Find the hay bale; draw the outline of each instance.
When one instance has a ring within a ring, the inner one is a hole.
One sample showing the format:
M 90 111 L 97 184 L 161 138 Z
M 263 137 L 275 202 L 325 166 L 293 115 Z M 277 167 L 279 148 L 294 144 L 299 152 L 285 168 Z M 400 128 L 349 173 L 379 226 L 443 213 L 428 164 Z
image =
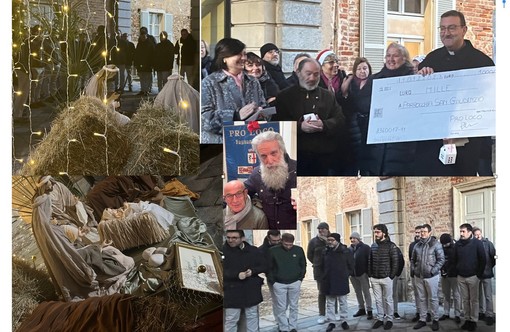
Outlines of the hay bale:
M 12 330 L 14 331 L 20 326 L 24 319 L 30 315 L 40 302 L 50 300 L 58 300 L 55 289 L 49 278 L 48 274 L 44 271 L 35 269 L 25 262 L 19 259 L 14 258 L 12 262 Z
M 119 174 L 127 159 L 130 149 L 130 143 L 125 131 L 115 118 L 114 112 L 108 109 L 102 101 L 95 97 L 82 96 L 61 112 L 53 122 L 50 132 L 35 149 L 31 154 L 28 162 L 20 172 L 24 175 L 58 174 L 61 172 L 76 175 Z M 105 134 L 106 138 L 94 135 L 94 133 Z
M 167 111 L 161 106 L 155 106 L 149 102 L 142 102 L 131 122 L 125 127 L 132 143 L 132 147 L 130 155 L 122 173 L 130 175 L 141 174 L 188 175 L 196 174 L 198 170 L 200 159 L 199 136 L 190 129 L 186 123 L 181 122 L 178 116 L 172 112 Z M 180 155 L 180 167 L 179 164 L 179 157 L 175 155 L 164 151 L 165 148 L 175 151 Z

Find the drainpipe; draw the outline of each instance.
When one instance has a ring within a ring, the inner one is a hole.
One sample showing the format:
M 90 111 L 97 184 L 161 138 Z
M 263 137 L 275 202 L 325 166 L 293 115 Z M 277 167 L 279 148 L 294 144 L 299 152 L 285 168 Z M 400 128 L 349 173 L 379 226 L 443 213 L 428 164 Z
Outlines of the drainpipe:
M 334 0 L 334 11 L 333 13 L 334 17 L 333 36 L 333 52 L 338 55 L 337 51 L 338 51 L 338 5 L 338 1 L 340 0 Z

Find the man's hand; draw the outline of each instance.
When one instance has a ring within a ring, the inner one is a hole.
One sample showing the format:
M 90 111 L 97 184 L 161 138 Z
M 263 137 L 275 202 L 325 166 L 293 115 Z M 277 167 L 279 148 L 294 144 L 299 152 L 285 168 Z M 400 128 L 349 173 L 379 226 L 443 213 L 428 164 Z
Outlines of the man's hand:
M 418 71 L 417 74 L 419 74 L 423 76 L 429 75 L 434 73 L 434 72 L 433 68 L 429 67 L 424 67 Z
M 307 120 L 303 121 L 301 125 L 301 129 L 306 133 L 312 133 L 319 132 L 323 131 L 323 124 L 322 120 L 318 119 L 319 120 Z

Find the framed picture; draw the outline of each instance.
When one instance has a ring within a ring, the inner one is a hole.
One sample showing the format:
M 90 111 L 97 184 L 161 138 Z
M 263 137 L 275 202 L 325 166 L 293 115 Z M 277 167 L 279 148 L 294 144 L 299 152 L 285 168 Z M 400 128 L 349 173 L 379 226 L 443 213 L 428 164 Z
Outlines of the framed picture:
M 182 243 L 176 243 L 177 255 L 177 264 L 180 275 L 182 287 L 193 290 L 221 295 L 223 295 L 223 274 L 218 252 L 213 250 Z

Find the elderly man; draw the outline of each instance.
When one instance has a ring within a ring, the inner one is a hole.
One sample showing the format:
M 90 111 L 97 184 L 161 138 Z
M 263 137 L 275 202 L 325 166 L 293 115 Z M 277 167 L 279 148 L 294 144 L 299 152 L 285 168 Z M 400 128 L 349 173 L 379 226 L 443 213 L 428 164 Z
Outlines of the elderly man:
M 238 331 L 237 325 L 240 319 L 243 309 L 246 317 L 246 331 L 251 332 L 259 331 L 259 327 L 258 306 L 263 300 L 261 288 L 264 280 L 257 274 L 265 272 L 266 264 L 257 247 L 251 245 L 244 240 L 244 231 L 240 230 L 228 230 L 226 234 L 226 241 L 223 247 L 224 259 L 223 263 L 224 279 L 224 308 L 225 313 L 224 322 L 224 332 L 233 332 Z
M 270 131 L 258 134 L 252 141 L 252 147 L 256 152 L 260 160 L 260 165 L 255 168 L 248 179 L 244 184 L 248 191 L 249 195 L 253 197 L 256 195 L 262 204 L 262 208 L 268 220 L 269 229 L 296 229 L 296 211 L 293 207 L 291 201 L 291 188 L 296 188 L 296 161 L 291 159 L 287 154 L 282 136 L 276 132 Z
M 280 51 L 278 47 L 274 44 L 270 43 L 266 43 L 260 48 L 261 58 L 263 59 L 263 63 L 266 70 L 277 84 L 280 90 L 287 88 L 289 84 L 286 80 L 281 67 L 279 63 L 280 61 Z
M 327 176 L 333 160 L 340 158 L 335 152 L 339 143 L 337 139 L 340 132 L 344 131 L 344 116 L 341 108 L 334 97 L 328 90 L 318 87 L 320 79 L 320 65 L 315 59 L 305 58 L 299 64 L 297 72 L 299 84 L 282 91 L 276 98 L 276 113 L 272 120 L 281 121 L 298 121 L 297 145 L 298 149 L 298 175 L 303 176 Z
M 224 226 L 226 230 L 241 229 L 268 229 L 268 224 L 267 219 L 263 211 L 253 205 L 247 190 L 242 182 L 238 180 L 233 180 L 224 185 L 223 192 L 223 198 L 227 205 L 224 211 Z
M 412 329 L 419 329 L 426 326 L 426 321 L 428 308 L 431 308 L 432 322 L 431 329 L 436 332 L 439 328 L 438 320 L 439 318 L 439 301 L 438 297 L 439 283 L 439 277 L 441 269 L 445 261 L 444 251 L 442 245 L 435 237 L 431 235 L 432 227 L 428 224 L 424 224 L 421 229 L 421 237 L 414 247 L 411 259 L 411 270 L 415 278 L 415 284 L 419 299 L 419 309 L 420 319 Z
M 492 152 L 492 141 L 490 137 L 470 137 L 468 142 L 464 139 L 452 141 L 457 145 L 457 156 L 455 164 L 445 165 L 438 159 L 439 151 L 443 144 L 443 140 L 435 140 L 419 141 L 417 145 L 415 163 L 415 174 L 422 176 L 463 176 L 492 175 L 490 168 Z M 464 38 L 468 28 L 463 14 L 455 10 L 451 10 L 441 14 L 440 25 L 440 37 L 444 46 L 429 53 L 419 66 L 419 73 L 424 75 L 439 72 L 490 66 L 494 66 L 494 62 L 489 57 L 479 50 L 473 47 L 470 41 Z
M 299 53 L 294 57 L 293 64 L 293 71 L 291 75 L 285 80 L 288 82 L 289 86 L 298 85 L 299 85 L 299 79 L 297 75 L 297 71 L 299 64 L 303 59 L 307 58 L 311 58 L 311 56 L 307 53 Z

